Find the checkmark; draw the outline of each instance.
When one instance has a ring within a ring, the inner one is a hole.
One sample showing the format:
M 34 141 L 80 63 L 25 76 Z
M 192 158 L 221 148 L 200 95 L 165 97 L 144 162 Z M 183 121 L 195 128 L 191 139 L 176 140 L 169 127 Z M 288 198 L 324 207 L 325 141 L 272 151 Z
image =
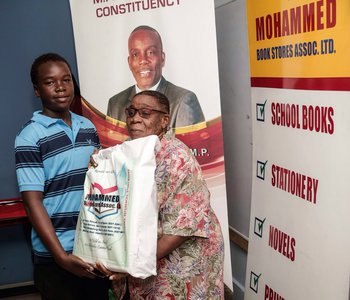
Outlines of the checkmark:
M 259 277 L 260 279 L 261 274 L 259 275 L 258 275 L 251 271 L 250 278 L 250 288 L 256 293 L 258 293 Z
M 261 161 L 257 161 L 257 177 L 260 179 L 265 180 L 265 173 L 267 161 L 263 162 Z
M 257 103 L 256 106 L 256 117 L 257 121 L 259 121 L 264 122 L 265 120 L 265 108 L 267 101 L 266 99 L 265 101 L 262 105 L 262 103 Z
M 256 217 L 255 219 L 254 228 L 254 233 L 260 237 L 262 237 L 263 233 L 263 226 L 266 219 L 262 220 Z

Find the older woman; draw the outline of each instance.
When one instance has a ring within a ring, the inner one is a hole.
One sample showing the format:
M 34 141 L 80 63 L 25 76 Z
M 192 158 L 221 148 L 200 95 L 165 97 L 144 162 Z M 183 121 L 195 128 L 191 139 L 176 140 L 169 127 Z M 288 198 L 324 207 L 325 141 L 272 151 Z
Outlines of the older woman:
M 219 222 L 210 205 L 210 194 L 202 175 L 200 166 L 188 147 L 176 138 L 169 129 L 169 101 L 164 95 L 156 91 L 142 91 L 134 96 L 130 106 L 126 110 L 126 120 L 130 138 L 135 139 L 151 135 L 157 135 L 161 143 L 161 148 L 156 154 L 156 161 L 157 165 L 155 173 L 159 211 L 157 254 L 157 275 L 144 279 L 128 277 L 129 289 L 131 299 L 224 299 L 223 264 L 224 246 Z M 105 268 L 100 267 L 101 271 L 111 275 Z M 110 278 L 117 278 L 116 274 Z

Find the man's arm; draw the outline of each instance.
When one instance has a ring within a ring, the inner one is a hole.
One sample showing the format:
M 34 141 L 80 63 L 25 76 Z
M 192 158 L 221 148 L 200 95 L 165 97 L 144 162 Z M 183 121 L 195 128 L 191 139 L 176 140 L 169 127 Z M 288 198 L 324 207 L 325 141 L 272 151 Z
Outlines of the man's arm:
M 55 230 L 45 208 L 42 203 L 43 199 L 43 193 L 39 191 L 25 191 L 21 193 L 25 208 L 30 222 L 40 238 L 53 256 L 57 264 L 68 271 L 80 277 L 85 277 L 93 278 L 95 277 L 88 272 L 93 270 L 93 267 L 76 256 L 66 253 L 57 237 Z

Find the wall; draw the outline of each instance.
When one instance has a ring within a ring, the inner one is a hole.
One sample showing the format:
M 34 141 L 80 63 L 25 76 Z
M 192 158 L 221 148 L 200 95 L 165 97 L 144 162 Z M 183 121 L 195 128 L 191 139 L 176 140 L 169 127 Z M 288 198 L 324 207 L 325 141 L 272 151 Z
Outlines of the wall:
M 0 134 L 4 159 L 0 160 L 0 179 L 3 184 L 0 193 L 0 199 L 18 197 L 14 165 L 13 145 L 16 134 L 22 125 L 30 119 L 33 111 L 40 108 L 40 102 L 34 97 L 29 76 L 30 66 L 34 58 L 45 52 L 53 51 L 61 54 L 71 62 L 73 73 L 77 74 L 73 37 L 68 0 L 14 0 L 0 2 L 0 36 L 1 40 L 0 55 L 2 70 L 0 79 L 0 97 L 3 107 L 0 113 L 2 130 Z M 229 223 L 231 228 L 247 238 L 249 230 L 250 201 L 251 191 L 251 151 L 252 147 L 250 90 L 247 43 L 245 1 L 241 0 L 232 1 L 216 0 L 218 51 L 224 139 Z M 31 272 L 28 225 L 20 224 L 14 226 L 0 228 L 0 287 L 31 281 Z M 234 299 L 243 299 L 246 258 L 246 253 L 231 243 L 231 254 L 235 291 Z
M 1 42 L 0 53 L 0 63 L 1 67 L 0 80 L 0 98 L 3 107 L 0 111 L 1 129 L 0 134 L 2 158 L 0 162 L 0 183 L 1 181 L 0 199 L 14 198 L 18 196 L 15 168 L 14 151 L 14 141 L 16 134 L 23 124 L 31 118 L 33 111 L 41 107 L 39 100 L 34 96 L 29 75 L 31 64 L 35 57 L 45 52 L 54 51 L 60 53 L 71 62 L 73 73 L 77 74 L 76 67 L 72 28 L 68 0 L 63 1 L 47 0 L 12 0 L 0 2 L 0 38 Z M 0 286 L 4 286 L 31 281 L 32 277 L 29 229 L 27 224 L 19 224 L 0 228 Z
M 226 178 L 229 224 L 231 229 L 248 239 L 250 214 L 252 165 L 252 132 L 251 111 L 250 78 L 246 21 L 246 7 L 245 0 L 228 1 L 222 0 L 216 2 L 216 20 L 221 100 L 222 111 L 225 157 Z M 234 292 L 234 299 L 243 299 L 245 280 L 245 272 L 248 254 L 235 244 L 231 242 L 231 258 Z

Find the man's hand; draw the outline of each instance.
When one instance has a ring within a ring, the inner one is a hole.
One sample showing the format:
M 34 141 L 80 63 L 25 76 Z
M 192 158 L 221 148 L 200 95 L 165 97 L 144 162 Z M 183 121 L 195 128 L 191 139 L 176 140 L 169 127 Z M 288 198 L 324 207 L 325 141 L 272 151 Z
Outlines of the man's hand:
M 61 266 L 62 268 L 75 275 L 79 277 L 86 277 L 92 279 L 96 276 L 92 273 L 94 269 L 93 265 L 90 264 L 84 261 L 78 257 L 72 254 L 67 254 L 57 259 L 56 260 L 57 264 Z

